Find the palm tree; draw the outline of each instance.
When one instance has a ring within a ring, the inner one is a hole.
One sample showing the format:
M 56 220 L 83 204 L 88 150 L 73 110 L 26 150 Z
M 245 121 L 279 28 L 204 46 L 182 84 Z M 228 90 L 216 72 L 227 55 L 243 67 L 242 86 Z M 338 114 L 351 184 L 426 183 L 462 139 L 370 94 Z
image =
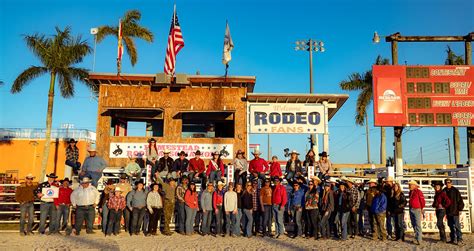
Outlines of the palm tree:
M 372 70 L 369 70 L 363 73 L 353 73 L 349 76 L 348 80 L 343 80 L 340 84 L 341 89 L 351 91 L 360 91 L 357 101 L 356 110 L 355 121 L 357 125 L 364 125 L 364 123 L 366 127 L 367 141 L 367 155 L 368 163 L 370 163 L 370 152 L 368 132 L 368 122 L 367 109 L 373 99 L 373 83 Z M 386 161 L 385 132 L 385 128 L 381 126 L 380 163 L 386 165 Z M 389 60 L 380 56 L 380 55 L 376 57 L 375 65 L 389 65 Z
M 465 65 L 463 56 L 456 55 L 452 50 L 450 46 L 448 45 L 446 50 L 447 56 L 447 57 L 445 61 L 445 65 Z M 455 155 L 455 164 L 459 164 L 460 162 L 460 143 L 458 127 L 453 127 L 453 142 Z
M 27 46 L 38 59 L 42 63 L 38 66 L 31 66 L 18 75 L 11 88 L 11 93 L 18 93 L 34 79 L 44 74 L 49 74 L 50 76 L 46 122 L 46 127 L 45 144 L 41 166 L 41 179 L 44 178 L 48 161 L 50 146 L 53 106 L 56 78 L 58 78 L 58 83 L 61 96 L 65 98 L 70 98 L 74 96 L 74 80 L 85 84 L 90 88 L 94 88 L 91 84 L 85 80 L 88 76 L 88 72 L 85 68 L 74 67 L 75 64 L 81 63 L 84 57 L 92 51 L 86 41 L 82 40 L 80 35 L 76 37 L 72 36 L 70 27 L 66 27 L 63 31 L 56 27 L 56 34 L 50 37 L 41 34 L 27 35 L 24 38 Z
M 136 44 L 135 46 L 134 38 L 139 38 L 144 40 L 148 42 L 153 42 L 153 36 L 152 32 L 148 29 L 138 24 L 141 18 L 141 13 L 137 10 L 131 10 L 126 12 L 124 16 L 121 20 L 122 26 L 122 42 L 125 46 L 126 51 L 130 58 L 131 65 L 134 66 L 136 63 L 138 58 Z M 105 25 L 99 27 L 98 32 L 96 36 L 97 42 L 101 42 L 106 36 L 114 36 L 118 38 L 118 26 L 109 26 Z M 117 68 L 118 73 L 120 73 L 121 69 L 120 65 L 118 63 Z

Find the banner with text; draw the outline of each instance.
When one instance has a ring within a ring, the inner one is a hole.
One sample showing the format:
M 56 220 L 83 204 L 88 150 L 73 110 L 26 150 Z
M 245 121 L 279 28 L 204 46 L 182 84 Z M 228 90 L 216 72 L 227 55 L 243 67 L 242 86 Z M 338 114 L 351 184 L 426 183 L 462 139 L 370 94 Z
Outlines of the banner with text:
M 317 133 L 321 134 L 325 132 L 324 123 L 324 106 L 320 104 L 280 104 L 251 104 L 249 108 L 250 133 L 291 134 Z
M 205 144 L 183 143 L 157 143 L 156 145 L 159 157 L 163 157 L 163 151 L 166 149 L 170 150 L 170 157 L 177 158 L 179 152 L 184 151 L 188 155 L 187 159 L 194 157 L 194 153 L 199 149 L 201 153 L 201 158 L 206 159 L 211 159 L 213 152 L 217 151 L 221 154 L 221 158 L 226 159 L 233 159 L 233 144 Z M 147 156 L 148 152 L 148 143 L 131 143 L 111 142 L 109 150 L 109 158 L 118 158 L 139 157 Z

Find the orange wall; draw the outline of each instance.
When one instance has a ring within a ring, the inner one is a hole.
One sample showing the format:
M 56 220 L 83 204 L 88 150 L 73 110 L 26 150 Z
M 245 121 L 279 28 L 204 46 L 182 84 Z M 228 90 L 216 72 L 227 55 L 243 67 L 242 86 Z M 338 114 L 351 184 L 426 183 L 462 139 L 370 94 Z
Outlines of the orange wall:
M 18 170 L 18 178 L 23 179 L 28 173 L 32 173 L 37 178 L 34 180 L 38 180 L 41 172 L 41 164 L 44 146 L 45 142 L 44 139 L 13 139 L 9 141 L 0 141 L 0 173 L 4 173 L 8 170 Z M 50 151 L 48 161 L 47 169 L 46 173 L 56 172 L 60 179 L 64 178 L 65 160 L 67 142 L 61 139 L 60 139 L 57 144 L 55 140 L 51 141 Z M 80 141 L 77 144 L 79 151 L 79 162 L 83 163 L 87 153 L 88 142 L 78 140 Z M 36 157 L 35 154 L 35 148 L 32 143 L 34 141 L 38 142 L 36 149 Z

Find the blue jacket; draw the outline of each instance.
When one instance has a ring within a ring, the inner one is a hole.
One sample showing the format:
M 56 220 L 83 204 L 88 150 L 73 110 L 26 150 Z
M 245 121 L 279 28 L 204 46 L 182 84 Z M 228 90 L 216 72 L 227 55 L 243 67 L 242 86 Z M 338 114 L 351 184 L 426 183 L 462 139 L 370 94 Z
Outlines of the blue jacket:
M 387 207 L 387 197 L 385 196 L 386 195 L 382 193 L 378 196 L 374 197 L 373 202 L 372 200 L 371 211 L 375 214 L 383 213 L 386 211 Z
M 290 209 L 295 206 L 299 207 L 304 208 L 305 202 L 305 194 L 304 190 L 300 188 L 300 189 L 291 193 L 291 197 L 289 203 L 289 207 Z

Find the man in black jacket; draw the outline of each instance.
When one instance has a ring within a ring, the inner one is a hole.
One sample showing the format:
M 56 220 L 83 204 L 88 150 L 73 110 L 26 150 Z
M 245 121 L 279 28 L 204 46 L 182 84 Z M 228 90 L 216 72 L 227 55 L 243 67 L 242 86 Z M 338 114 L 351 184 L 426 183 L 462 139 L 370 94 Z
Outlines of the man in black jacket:
M 163 151 L 163 155 L 165 155 L 158 160 L 158 164 L 155 171 L 152 168 L 152 174 L 155 179 L 157 175 L 158 175 L 163 178 L 167 178 L 170 177 L 170 172 L 172 169 L 174 160 L 168 155 L 170 154 L 170 150 L 166 149 Z
M 445 186 L 444 190 L 451 201 L 451 203 L 446 209 L 446 213 L 447 217 L 448 225 L 450 229 L 450 241 L 447 243 L 458 244 L 463 244 L 461 228 L 459 219 L 459 215 L 460 211 L 462 211 L 464 207 L 464 203 L 460 193 L 458 189 L 452 186 L 452 180 L 448 177 L 445 181 Z

